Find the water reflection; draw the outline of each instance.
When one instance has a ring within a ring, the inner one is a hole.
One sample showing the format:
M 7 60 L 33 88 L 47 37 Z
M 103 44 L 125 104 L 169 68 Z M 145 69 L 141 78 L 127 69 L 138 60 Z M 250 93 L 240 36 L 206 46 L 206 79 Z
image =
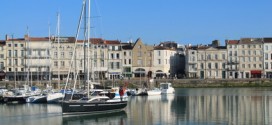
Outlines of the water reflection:
M 64 116 L 63 119 L 63 125 L 82 125 L 89 124 L 93 125 L 97 124 L 102 125 L 125 125 L 126 121 L 127 115 L 125 111 L 120 111 L 122 112 L 117 112 L 109 114 L 98 115 L 94 115 L 76 116 Z
M 61 112 L 61 108 L 57 105 L 37 104 L 3 104 L 0 106 L 1 108 L 0 118 L 1 120 L 1 124 L 11 124 L 30 125 L 34 125 L 41 124 L 39 125 L 52 124 L 61 124 L 61 118 L 62 116 L 60 112 Z
M 63 117 L 60 105 L 42 104 L 0 104 L 0 117 L 1 125 L 4 124 L 37 125 L 58 125 L 62 124 L 67 125 L 81 125 L 85 124 L 100 125 L 173 125 L 181 124 L 192 125 L 199 125 L 203 124 L 208 125 L 212 124 L 239 125 L 267 125 L 272 124 L 272 88 L 213 88 L 197 89 L 189 88 L 187 89 L 176 89 L 176 93 L 172 95 L 167 95 L 136 97 L 130 97 L 125 111 L 106 115 L 67 117 Z
M 212 124 L 241 125 L 272 124 L 271 116 L 272 110 L 272 91 L 269 89 L 267 90 L 253 88 L 221 89 L 222 88 L 209 89 L 177 89 L 175 95 L 150 96 L 144 97 L 135 97 L 131 98 L 130 103 L 127 109 L 128 114 L 130 114 L 128 124 L 154 125 L 175 124 L 189 124 L 193 125 L 202 124 Z
M 257 89 L 238 89 L 234 90 L 228 89 L 196 89 L 196 93 L 192 94 L 193 90 L 191 88 L 185 96 L 179 94 L 175 97 L 173 105 L 175 113 L 179 120 L 176 122 L 181 123 L 200 123 L 229 124 L 237 124 L 246 125 L 250 124 L 254 125 L 259 124 L 272 124 L 271 117 L 272 101 L 271 90 L 268 94 L 267 91 L 260 91 Z M 180 100 L 185 100 L 186 104 L 185 105 L 185 113 L 183 108 L 179 108 L 184 106 L 182 106 Z M 202 90 L 199 94 L 197 90 Z

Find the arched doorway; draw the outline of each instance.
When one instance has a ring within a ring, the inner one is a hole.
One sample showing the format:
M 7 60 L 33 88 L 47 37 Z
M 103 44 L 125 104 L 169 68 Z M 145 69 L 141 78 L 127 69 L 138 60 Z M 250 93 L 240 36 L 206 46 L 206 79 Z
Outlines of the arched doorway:
M 161 78 L 166 77 L 166 74 L 161 70 L 157 70 L 155 74 L 156 74 L 156 78 Z
M 146 69 L 141 68 L 139 68 L 134 71 L 134 76 L 137 77 L 145 77 L 145 73 L 146 75 L 145 70 Z

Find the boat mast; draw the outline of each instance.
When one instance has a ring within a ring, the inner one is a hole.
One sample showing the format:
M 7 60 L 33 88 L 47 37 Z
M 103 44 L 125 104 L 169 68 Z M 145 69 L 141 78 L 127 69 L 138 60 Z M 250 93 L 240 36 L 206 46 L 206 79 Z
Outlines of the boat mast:
M 90 79 L 90 71 L 89 73 L 90 67 L 90 58 L 89 54 L 90 46 L 90 0 L 88 0 L 88 12 L 87 21 L 89 21 L 85 23 L 87 23 L 87 44 L 88 42 L 87 47 L 87 60 L 88 58 L 87 63 L 87 76 L 88 90 L 87 88 L 88 92 L 88 98 L 90 96 L 89 93 L 90 85 L 90 81 L 89 83 Z
M 50 26 L 50 22 L 49 25 L 48 38 L 49 46 L 47 52 L 49 61 L 48 74 L 49 85 L 51 86 L 52 82 L 51 84 L 51 55 L 50 54 L 52 45 L 51 42 L 51 35 L 50 37 L 51 31 L 49 30 L 51 30 Z
M 60 48 L 60 39 L 59 41 L 60 38 L 59 33 L 60 33 L 59 29 L 60 31 L 60 15 L 61 14 L 57 13 L 57 35 L 58 49 L 57 48 L 58 52 L 57 51 L 58 55 L 58 62 L 57 60 L 58 64 L 58 89 L 60 89 L 60 60 L 59 62 L 60 54 L 60 50 L 59 52 Z

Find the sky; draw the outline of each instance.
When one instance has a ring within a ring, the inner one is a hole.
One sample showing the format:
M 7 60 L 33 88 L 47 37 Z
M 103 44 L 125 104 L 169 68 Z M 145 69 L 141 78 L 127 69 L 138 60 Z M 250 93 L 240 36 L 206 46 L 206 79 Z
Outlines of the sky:
M 246 37 L 272 37 L 272 0 L 92 0 L 91 5 L 91 36 L 102 38 L 108 40 L 121 40 L 122 42 L 135 41 L 140 37 L 144 43 L 152 45 L 165 41 L 174 41 L 180 44 L 209 44 L 214 40 L 220 40 L 221 46 L 226 39 L 238 39 Z M 82 4 L 82 0 L 1 0 L 0 8 L 0 39 L 4 40 L 6 34 L 15 38 L 21 38 L 28 32 L 30 36 L 37 37 L 46 37 L 49 33 L 49 26 L 51 35 L 56 35 L 57 19 L 57 13 L 60 13 L 60 36 L 75 36 L 76 34 Z

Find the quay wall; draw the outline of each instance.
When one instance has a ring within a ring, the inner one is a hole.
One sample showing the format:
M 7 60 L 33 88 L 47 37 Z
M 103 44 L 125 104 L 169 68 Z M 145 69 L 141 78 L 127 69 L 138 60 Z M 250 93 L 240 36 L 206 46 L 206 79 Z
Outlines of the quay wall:
M 124 85 L 126 82 L 129 88 L 139 88 L 145 86 L 149 87 L 152 86 L 158 87 L 160 82 L 171 82 L 175 88 L 193 88 L 214 87 L 272 87 L 272 79 L 154 79 L 153 82 L 148 82 L 151 80 L 143 79 L 132 79 L 128 80 L 107 80 L 95 81 L 101 83 L 101 85 L 106 86 L 117 86 Z M 0 81 L 0 87 L 4 87 L 10 89 L 15 87 L 15 82 L 13 81 Z M 37 86 L 41 88 L 46 88 L 46 86 L 50 83 L 47 81 L 41 81 L 37 82 L 33 81 L 31 85 Z M 53 88 L 58 89 L 58 81 L 52 81 L 51 84 Z M 22 86 L 26 84 L 26 82 L 24 81 L 16 81 L 16 86 Z M 60 88 L 64 88 L 65 84 L 65 81 L 61 81 Z

